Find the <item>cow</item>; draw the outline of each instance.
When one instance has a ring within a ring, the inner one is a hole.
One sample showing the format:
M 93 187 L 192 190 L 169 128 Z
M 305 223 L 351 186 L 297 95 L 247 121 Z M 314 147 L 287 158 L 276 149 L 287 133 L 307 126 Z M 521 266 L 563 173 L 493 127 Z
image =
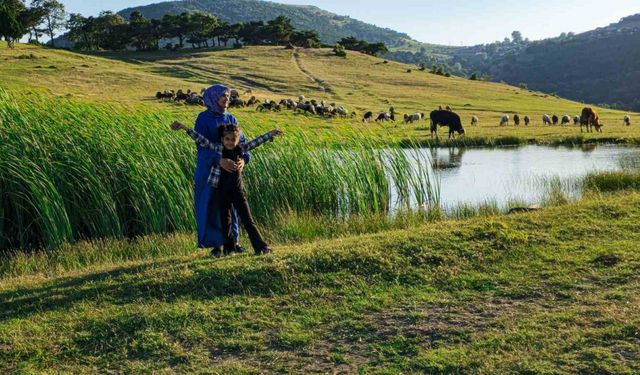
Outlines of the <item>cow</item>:
M 573 118 L 574 125 L 578 125 L 580 122 L 580 116 L 576 115 Z
M 500 126 L 508 125 L 509 121 L 509 116 L 505 114 L 506 115 L 503 115 L 500 121 Z
M 414 113 L 410 115 L 405 114 L 404 117 L 405 124 L 406 123 L 413 123 L 414 121 L 418 121 L 425 116 L 421 113 Z
M 623 120 L 625 125 L 628 126 L 630 125 L 630 117 L 629 115 L 625 115 Z
M 365 113 L 363 118 L 362 121 L 362 122 L 367 123 L 371 120 L 373 116 L 373 112 L 369 111 Z
M 552 117 L 552 119 L 553 125 L 557 125 L 559 120 L 558 116 L 554 114 Z
M 528 115 L 526 115 L 525 114 L 524 119 L 525 126 L 528 126 L 530 123 L 530 119 Z
M 515 114 L 513 117 L 514 123 L 517 127 L 520 123 L 520 118 L 518 114 Z
M 593 127 L 597 132 L 602 132 L 601 128 L 603 124 L 601 123 L 598 115 L 596 111 L 589 107 L 584 107 L 581 113 L 580 119 L 580 123 L 581 133 L 584 125 L 587 132 L 591 132 Z
M 436 136 L 437 138 L 437 132 L 438 126 L 449 126 L 449 139 L 454 138 L 454 132 L 456 131 L 460 134 L 466 134 L 462 124 L 460 117 L 455 113 L 451 111 L 445 110 L 435 110 L 430 113 L 431 124 L 430 128 L 432 140 Z
M 545 113 L 542 117 L 543 123 L 545 125 L 551 125 L 552 122 L 550 116 L 546 114 Z
M 563 125 L 568 124 L 572 121 L 571 120 L 570 116 L 565 114 L 565 115 L 562 116 L 561 123 Z
M 478 117 L 474 115 L 473 117 L 472 115 L 471 122 L 472 127 L 473 125 L 477 125 L 478 123 Z

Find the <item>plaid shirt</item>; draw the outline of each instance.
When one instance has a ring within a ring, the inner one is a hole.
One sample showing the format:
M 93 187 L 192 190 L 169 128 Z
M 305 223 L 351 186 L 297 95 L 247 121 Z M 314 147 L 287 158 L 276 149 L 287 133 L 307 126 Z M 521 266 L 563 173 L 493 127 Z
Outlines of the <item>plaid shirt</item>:
M 194 140 L 196 144 L 204 148 L 208 148 L 213 150 L 220 155 L 220 161 L 222 158 L 222 153 L 224 146 L 220 143 L 213 143 L 196 131 L 188 127 L 185 132 Z M 273 139 L 273 137 L 270 133 L 266 133 L 248 142 L 239 146 L 242 148 L 243 153 L 245 153 L 256 148 L 264 143 Z M 217 188 L 219 183 L 221 172 L 221 168 L 219 165 L 211 166 L 211 171 L 208 178 L 208 182 L 213 188 Z

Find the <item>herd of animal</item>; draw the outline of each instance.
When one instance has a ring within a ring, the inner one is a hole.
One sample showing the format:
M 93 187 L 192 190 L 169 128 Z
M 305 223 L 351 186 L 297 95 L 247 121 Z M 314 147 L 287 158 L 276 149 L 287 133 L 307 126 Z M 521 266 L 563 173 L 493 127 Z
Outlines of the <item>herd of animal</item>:
M 542 123 L 549 126 L 558 124 L 565 125 L 569 124 L 573 121 L 573 125 L 580 125 L 581 132 L 583 131 L 583 127 L 587 132 L 597 131 L 595 132 L 602 132 L 603 123 L 601 121 L 597 111 L 590 107 L 584 107 L 580 115 L 571 116 L 564 114 L 561 118 L 554 114 L 555 115 L 550 116 L 546 114 L 542 114 Z M 502 116 L 499 126 L 503 126 L 508 125 L 510 120 L 509 115 L 506 114 Z M 513 119 L 514 125 L 518 126 L 521 120 L 519 114 L 514 114 Z M 623 124 L 629 126 L 631 123 L 631 119 L 629 115 L 625 115 L 623 118 Z M 524 124 L 528 126 L 532 120 L 526 114 L 523 118 Z M 474 116 L 476 123 L 478 119 Z M 472 118 L 472 125 L 474 121 Z
M 199 105 L 204 106 L 204 101 L 202 95 L 205 89 L 201 90 L 200 94 L 193 92 L 189 89 L 184 92 L 180 89 L 176 91 L 170 90 L 158 91 L 155 96 L 157 100 L 165 100 L 172 101 L 178 103 L 184 103 L 188 105 Z
M 256 111 L 280 111 L 284 108 L 298 112 L 308 113 L 326 117 L 356 117 L 356 112 L 348 112 L 345 107 L 334 103 L 327 103 L 323 100 L 319 101 L 312 99 L 308 100 L 301 94 L 296 100 L 289 98 L 278 101 L 270 100 L 261 101 L 254 96 L 247 100 L 240 99 L 240 92 L 231 89 L 229 107 L 247 107 L 256 105 Z M 572 117 L 566 114 L 561 117 L 554 115 L 550 116 L 546 114 L 542 115 L 542 124 L 547 125 L 569 124 L 580 125 L 580 130 L 602 132 L 603 125 L 597 112 L 592 107 L 585 107 L 580 114 Z M 438 126 L 447 126 L 449 130 L 449 138 L 453 138 L 456 131 L 459 135 L 465 133 L 460 116 L 448 105 L 444 110 L 441 105 L 438 110 L 433 111 L 429 114 L 431 137 L 437 136 Z M 191 91 L 173 90 L 158 91 L 155 96 L 159 100 L 170 100 L 174 102 L 183 102 L 190 105 L 204 105 L 202 94 L 204 88 L 200 94 Z M 381 112 L 374 116 L 374 112 L 368 110 L 362 118 L 362 122 L 367 123 L 371 121 L 396 121 L 396 113 L 393 106 L 387 111 Z M 414 123 L 426 118 L 424 113 L 417 112 L 403 115 L 404 123 Z M 526 127 L 532 123 L 531 118 L 526 114 L 522 118 L 517 114 L 513 114 L 513 123 L 517 127 L 522 121 Z M 511 119 L 507 113 L 501 117 L 499 125 L 504 126 L 509 125 Z M 471 126 L 478 125 L 479 119 L 474 114 L 471 118 Z M 628 126 L 632 123 L 629 115 L 625 115 L 622 122 Z M 245 94 L 250 94 L 251 90 L 245 90 Z

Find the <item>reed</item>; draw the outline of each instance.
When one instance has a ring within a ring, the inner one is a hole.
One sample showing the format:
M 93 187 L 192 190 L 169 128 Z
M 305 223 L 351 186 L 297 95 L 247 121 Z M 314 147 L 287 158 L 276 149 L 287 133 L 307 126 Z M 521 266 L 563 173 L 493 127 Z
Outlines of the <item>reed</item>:
M 167 125 L 175 118 L 174 114 L 138 106 L 132 108 L 117 104 L 90 104 L 62 98 L 36 95 L 18 98 L 0 89 L 0 131 L 2 135 L 0 169 L 0 249 L 19 249 L 50 248 L 63 243 L 102 238 L 118 238 L 195 229 L 192 204 L 192 172 L 195 166 L 195 147 L 187 136 L 171 133 Z M 423 205 L 437 205 L 437 190 L 427 169 L 430 161 L 419 153 L 385 145 L 384 139 L 374 139 L 356 131 L 343 132 L 335 137 L 314 138 L 309 132 L 290 125 L 284 138 L 256 150 L 245 174 L 250 204 L 258 222 L 268 230 L 284 213 L 311 214 L 334 220 L 344 221 L 354 216 L 389 213 L 396 207 L 409 207 L 413 201 Z M 249 138 L 274 125 L 269 121 L 243 123 Z M 399 192 L 392 203 L 391 190 Z

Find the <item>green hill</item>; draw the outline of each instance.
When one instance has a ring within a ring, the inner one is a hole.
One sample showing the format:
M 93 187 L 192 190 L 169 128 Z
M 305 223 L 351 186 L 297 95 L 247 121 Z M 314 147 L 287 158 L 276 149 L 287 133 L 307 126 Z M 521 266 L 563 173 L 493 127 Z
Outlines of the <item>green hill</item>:
M 526 83 L 530 88 L 584 102 L 604 104 L 621 109 L 640 110 L 640 63 L 640 13 L 622 19 L 616 23 L 580 34 L 564 33 L 558 37 L 538 41 L 498 42 L 489 44 L 446 50 L 439 50 L 433 61 L 445 61 L 453 73 L 469 75 L 473 73 L 490 75 L 494 81 L 502 81 L 515 85 Z M 415 54 L 405 57 L 395 54 L 401 61 L 414 62 L 419 56 Z
M 210 13 L 223 20 L 232 23 L 255 21 L 269 21 L 281 15 L 291 18 L 294 28 L 301 30 L 316 30 L 324 43 L 332 44 L 344 37 L 354 36 L 358 39 L 374 42 L 383 42 L 389 45 L 395 45 L 404 39 L 411 39 L 408 35 L 386 28 L 379 27 L 356 20 L 347 16 L 336 15 L 313 6 L 287 5 L 274 2 L 257 0 L 192 0 L 190 1 L 172 1 L 124 9 L 118 13 L 127 19 L 132 11 L 139 11 L 147 18 L 160 18 L 165 14 L 179 14 L 183 12 L 189 12 L 200 11 Z

